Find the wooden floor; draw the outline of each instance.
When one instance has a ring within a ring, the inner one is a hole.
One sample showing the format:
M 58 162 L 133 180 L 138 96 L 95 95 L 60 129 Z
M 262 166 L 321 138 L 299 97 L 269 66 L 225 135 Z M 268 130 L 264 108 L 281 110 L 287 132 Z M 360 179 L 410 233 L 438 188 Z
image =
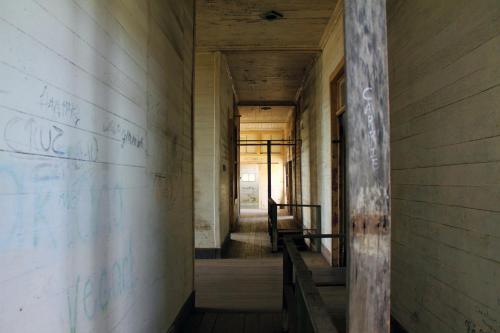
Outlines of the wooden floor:
M 197 260 L 195 264 L 195 278 L 196 304 L 197 308 L 213 311 L 221 310 L 226 311 L 238 311 L 277 312 L 281 311 L 282 295 L 282 258 L 263 258 L 261 259 L 228 259 L 206 260 Z
M 195 273 L 196 311 L 183 329 L 183 333 L 205 333 L 222 332 L 226 333 L 249 332 L 270 333 L 281 332 L 282 282 L 282 253 L 273 254 L 267 232 L 267 217 L 266 212 L 253 212 L 241 218 L 238 229 L 232 234 L 230 243 L 223 255 L 224 259 L 208 259 L 195 261 Z M 337 326 L 341 326 L 345 319 L 345 287 L 320 287 L 320 294 L 328 304 L 328 309 Z M 311 269 L 314 280 L 319 283 L 336 279 L 325 259 L 319 253 L 305 252 L 302 255 L 306 263 Z M 285 226 L 292 223 L 292 218 L 285 216 L 280 216 L 280 224 Z
M 281 333 L 281 313 L 259 313 L 255 312 L 251 313 L 239 312 L 205 312 L 197 311 L 191 318 L 190 322 L 184 327 L 182 332 L 185 333 L 199 332 L 228 333 Z
M 224 333 L 241 332 L 276 333 L 281 332 L 282 273 L 282 260 L 278 257 L 273 258 L 197 260 L 195 266 L 196 314 L 192 315 L 183 332 L 188 333 Z
M 222 255 L 223 258 L 274 258 L 281 257 L 281 253 L 272 253 L 270 239 L 268 234 L 267 219 L 267 211 L 251 210 L 243 211 L 235 231 L 231 233 L 229 243 Z M 280 228 L 285 228 L 290 227 L 293 223 L 293 216 L 287 216 L 285 210 L 280 210 L 278 221 Z

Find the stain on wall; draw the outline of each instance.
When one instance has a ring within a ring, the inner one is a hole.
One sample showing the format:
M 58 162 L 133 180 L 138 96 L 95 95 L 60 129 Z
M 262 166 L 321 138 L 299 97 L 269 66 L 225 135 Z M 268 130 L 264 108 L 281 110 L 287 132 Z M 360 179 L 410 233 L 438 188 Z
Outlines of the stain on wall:
M 194 169 L 195 207 L 195 248 L 220 248 L 229 231 L 230 223 L 230 210 L 234 209 L 230 197 L 231 175 L 229 168 L 231 164 L 228 122 L 233 118 L 233 84 L 224 55 L 219 52 L 201 52 L 196 54 L 196 68 L 195 72 L 196 80 L 195 94 L 194 137 L 195 165 Z

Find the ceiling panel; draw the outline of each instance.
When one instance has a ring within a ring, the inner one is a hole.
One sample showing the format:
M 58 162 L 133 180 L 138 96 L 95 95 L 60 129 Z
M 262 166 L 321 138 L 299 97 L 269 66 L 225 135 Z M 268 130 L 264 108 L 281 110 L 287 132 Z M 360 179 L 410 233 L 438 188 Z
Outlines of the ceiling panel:
M 226 54 L 239 101 L 280 101 L 293 102 L 304 78 L 306 70 L 321 50 L 321 40 L 339 0 L 196 0 L 196 52 L 211 51 L 220 51 Z M 283 18 L 268 22 L 262 17 L 265 13 L 273 10 L 282 14 Z
M 284 130 L 291 116 L 294 109 L 293 107 L 278 106 L 274 106 L 269 109 L 261 107 L 239 107 L 240 121 L 241 131 L 250 131 L 275 130 Z
M 333 0 L 210 0 L 197 0 L 196 38 L 198 50 L 253 49 L 294 48 L 319 49 L 319 44 L 323 33 L 338 1 Z M 273 21 L 267 21 L 262 18 L 262 14 L 272 10 L 282 13 L 284 18 Z
M 263 101 L 294 101 L 297 91 L 300 87 L 303 79 L 307 70 L 317 56 L 317 53 L 277 52 L 228 52 L 226 56 L 240 102 L 244 103 L 248 102 Z
M 240 125 L 240 131 L 243 132 L 259 132 L 282 131 L 286 130 L 288 124 L 284 123 L 259 123 L 255 124 L 251 123 L 245 123 Z

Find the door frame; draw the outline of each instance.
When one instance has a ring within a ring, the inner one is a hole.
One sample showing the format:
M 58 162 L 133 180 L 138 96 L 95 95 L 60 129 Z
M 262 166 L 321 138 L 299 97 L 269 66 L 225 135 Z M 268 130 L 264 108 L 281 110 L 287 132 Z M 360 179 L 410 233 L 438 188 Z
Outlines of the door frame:
M 341 138 L 341 123 L 340 118 L 345 110 L 339 113 L 338 100 L 338 83 L 343 77 L 345 80 L 345 58 L 342 58 L 330 76 L 329 82 L 331 119 L 331 151 L 332 193 L 332 210 L 331 220 L 332 234 L 341 234 L 345 233 L 345 219 L 346 215 L 345 208 L 345 191 L 341 191 L 345 186 L 345 179 L 346 173 L 344 160 L 345 158 L 345 144 L 345 136 Z M 338 238 L 332 238 L 331 243 L 331 265 L 337 267 L 341 267 L 346 265 L 346 239 Z

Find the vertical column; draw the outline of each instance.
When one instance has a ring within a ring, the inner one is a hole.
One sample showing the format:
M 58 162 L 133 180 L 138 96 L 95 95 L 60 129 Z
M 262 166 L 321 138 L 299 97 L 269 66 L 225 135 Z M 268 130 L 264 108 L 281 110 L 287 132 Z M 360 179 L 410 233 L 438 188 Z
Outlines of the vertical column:
M 321 207 L 320 205 L 316 207 L 316 231 L 314 231 L 318 234 L 322 234 L 323 233 L 322 228 L 322 214 Z M 319 238 L 314 240 L 316 247 L 316 251 L 319 253 L 321 253 L 322 242 L 322 238 Z
M 272 197 L 272 193 L 271 180 L 272 176 L 271 167 L 271 140 L 267 140 L 267 163 L 268 175 L 267 173 L 268 179 L 268 199 Z
M 286 244 L 284 244 L 283 249 L 283 276 L 282 315 L 282 332 L 288 332 L 290 327 L 289 321 L 295 317 L 295 314 L 290 314 L 289 304 L 293 298 L 293 267 L 287 248 Z
M 363 0 L 345 0 L 345 35 L 347 86 L 347 175 L 349 236 L 348 279 L 349 293 L 348 322 L 349 332 L 370 333 L 389 332 L 390 324 L 390 160 L 388 78 L 386 28 L 386 0 L 369 1 Z

